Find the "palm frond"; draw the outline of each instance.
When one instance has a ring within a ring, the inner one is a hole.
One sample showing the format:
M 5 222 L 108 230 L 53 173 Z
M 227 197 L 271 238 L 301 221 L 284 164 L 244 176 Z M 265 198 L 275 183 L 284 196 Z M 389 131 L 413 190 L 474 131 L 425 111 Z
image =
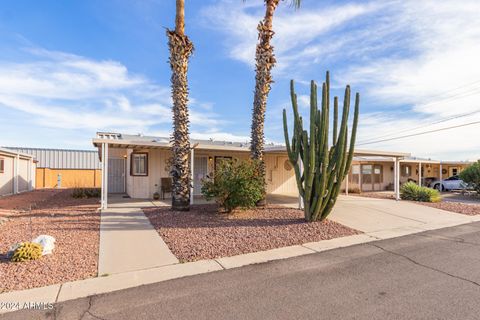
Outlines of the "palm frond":
M 301 4 L 301 0 L 291 0 L 291 4 L 295 9 L 299 9 Z M 242 0 L 242 2 L 246 2 L 246 0 Z

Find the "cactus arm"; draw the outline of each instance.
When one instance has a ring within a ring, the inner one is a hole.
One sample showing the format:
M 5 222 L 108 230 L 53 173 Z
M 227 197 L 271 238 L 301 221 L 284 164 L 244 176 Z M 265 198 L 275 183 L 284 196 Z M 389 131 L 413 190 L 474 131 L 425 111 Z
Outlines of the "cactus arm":
M 354 117 L 352 127 L 352 131 L 350 141 L 350 146 L 348 156 L 348 160 L 346 166 L 346 171 L 344 174 L 344 179 L 346 175 L 347 175 L 353 159 L 355 142 L 356 142 L 356 136 L 358 123 L 359 113 L 360 96 L 359 93 L 356 93 L 355 102 Z
M 333 141 L 332 145 L 334 145 L 337 143 L 337 139 L 338 121 L 338 97 L 334 97 L 334 108 L 333 127 Z

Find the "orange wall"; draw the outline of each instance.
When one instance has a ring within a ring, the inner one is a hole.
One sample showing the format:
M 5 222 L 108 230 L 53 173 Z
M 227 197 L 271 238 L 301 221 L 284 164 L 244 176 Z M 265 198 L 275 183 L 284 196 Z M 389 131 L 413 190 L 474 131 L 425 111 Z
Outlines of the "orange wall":
M 58 169 L 40 168 L 36 168 L 36 188 L 53 188 L 57 187 L 57 177 L 59 173 L 61 176 L 61 188 L 84 187 L 101 187 L 101 170 L 87 169 Z

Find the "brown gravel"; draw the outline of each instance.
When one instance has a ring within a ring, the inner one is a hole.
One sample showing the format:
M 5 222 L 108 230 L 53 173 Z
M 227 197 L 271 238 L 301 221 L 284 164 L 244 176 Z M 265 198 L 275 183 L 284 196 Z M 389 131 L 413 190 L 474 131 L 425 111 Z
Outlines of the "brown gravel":
M 443 202 L 434 203 L 418 202 L 418 204 L 419 204 L 440 209 L 467 215 L 476 215 L 480 214 L 480 204 L 471 204 L 455 202 L 451 202 L 441 201 Z
M 61 193 L 65 191 L 60 189 L 40 189 L 32 192 L 26 192 L 10 196 L 0 197 L 0 210 L 29 210 L 31 206 L 35 207 L 48 200 L 53 196 Z
M 417 204 L 431 207 L 452 212 L 468 215 L 476 215 L 480 214 L 480 201 L 478 204 L 472 203 L 467 203 L 448 201 L 443 200 L 443 201 L 435 203 L 412 201 L 410 202 Z M 375 192 L 365 192 L 357 196 L 385 199 L 394 199 L 393 193 Z M 452 199 L 458 195 L 449 195 L 444 198 L 452 198 Z M 467 196 L 466 200 L 471 201 L 476 198 L 472 197 L 468 198 Z
M 307 223 L 303 218 L 303 211 L 277 206 L 270 206 L 265 209 L 256 209 L 241 211 L 229 215 L 218 213 L 216 205 L 194 205 L 189 212 L 176 212 L 167 207 L 163 208 L 145 208 L 144 212 L 172 251 L 180 261 L 192 261 L 230 256 L 288 246 L 352 235 L 360 232 L 332 221 Z
M 13 200 L 5 198 L 0 199 L 0 204 L 9 204 L 11 208 L 24 208 L 35 202 L 37 208 L 30 211 L 12 211 L 8 221 L 0 226 L 0 292 L 25 289 L 87 278 L 97 275 L 100 215 L 95 211 L 98 207 L 98 199 L 72 199 L 70 190 L 56 190 L 49 192 L 39 190 L 17 196 L 12 196 Z M 41 234 L 52 235 L 56 240 L 54 254 L 43 256 L 40 260 L 17 263 L 13 263 L 7 260 L 5 255 L 11 245 L 18 242 L 29 241 Z M 18 199 L 23 196 L 23 202 Z

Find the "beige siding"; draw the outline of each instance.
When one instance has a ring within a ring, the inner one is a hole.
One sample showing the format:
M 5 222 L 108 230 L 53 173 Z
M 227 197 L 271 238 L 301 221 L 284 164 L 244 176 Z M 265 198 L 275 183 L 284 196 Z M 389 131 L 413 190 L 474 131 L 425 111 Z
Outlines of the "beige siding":
M 278 194 L 296 196 L 298 195 L 298 189 L 296 183 L 295 172 L 292 165 L 290 165 L 291 169 L 287 171 L 285 167 L 289 165 L 290 163 L 286 155 L 281 155 L 267 154 L 265 157 L 266 171 L 267 193 L 270 194 Z
M 0 174 L 0 196 L 4 195 L 11 194 L 13 193 L 14 181 L 13 183 L 14 171 L 14 158 L 0 155 L 0 158 L 4 159 L 4 172 Z
M 18 182 L 19 186 L 18 187 L 18 191 L 21 192 L 28 191 L 29 187 L 30 175 L 31 174 L 29 170 L 30 168 L 30 161 L 26 159 L 19 159 L 19 169 L 18 171 L 19 175 Z
M 34 175 L 35 165 L 31 159 L 21 156 L 18 159 L 18 167 L 19 168 L 15 169 L 16 156 L 9 153 L 0 153 L 0 158 L 4 160 L 4 172 L 0 174 L 0 196 L 12 194 L 16 192 L 15 187 L 15 174 L 18 169 L 18 189 L 17 187 L 18 192 L 23 192 L 28 191 L 34 188 L 35 174 Z
M 148 199 L 152 198 L 154 193 L 160 190 L 161 177 L 168 177 L 170 173 L 166 169 L 166 162 L 168 158 L 169 151 L 157 149 L 136 149 L 135 152 L 144 152 L 148 153 L 148 176 L 132 176 L 130 173 L 130 165 L 131 167 L 130 159 L 133 149 L 122 149 L 124 153 L 117 153 L 117 155 L 127 155 L 127 171 L 126 176 L 127 194 L 133 198 L 141 198 Z
M 152 198 L 154 193 L 160 190 L 161 177 L 169 177 L 169 170 L 167 162 L 171 155 L 169 150 L 153 149 L 136 149 L 135 152 L 148 152 L 148 176 L 130 176 L 130 156 L 133 151 L 132 149 L 117 149 L 111 148 L 109 157 L 119 157 L 127 154 L 127 172 L 126 176 L 127 194 L 133 198 Z M 267 193 L 291 195 L 298 195 L 294 173 L 294 170 L 287 171 L 284 164 L 289 158 L 283 155 L 270 155 L 265 157 L 267 176 Z M 207 175 L 212 175 L 214 170 L 215 157 L 230 157 L 245 160 L 249 158 L 249 152 L 239 152 L 219 151 L 195 150 L 194 157 L 206 157 L 208 165 L 207 170 Z

